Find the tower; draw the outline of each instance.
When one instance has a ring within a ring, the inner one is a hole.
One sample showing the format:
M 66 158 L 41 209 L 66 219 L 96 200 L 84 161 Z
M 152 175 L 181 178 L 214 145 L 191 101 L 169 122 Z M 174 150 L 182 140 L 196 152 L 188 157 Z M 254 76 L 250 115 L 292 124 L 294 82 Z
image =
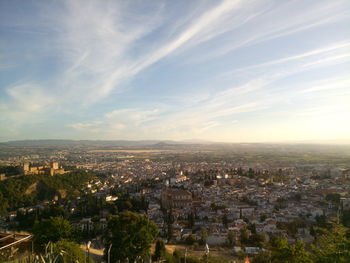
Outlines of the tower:
M 52 168 L 55 170 L 59 169 L 59 163 L 56 161 L 55 160 L 52 164 Z
M 23 170 L 24 174 L 28 173 L 30 170 L 30 164 L 31 163 L 27 162 L 23 164 Z

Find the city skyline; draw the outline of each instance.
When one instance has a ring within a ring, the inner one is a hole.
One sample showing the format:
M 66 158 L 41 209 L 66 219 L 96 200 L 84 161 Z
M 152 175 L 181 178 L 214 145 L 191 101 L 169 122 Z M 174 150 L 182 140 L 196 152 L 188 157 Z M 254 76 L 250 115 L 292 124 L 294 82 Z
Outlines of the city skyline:
M 0 1 L 0 126 L 0 141 L 31 139 L 173 140 L 178 141 L 196 139 L 221 142 L 277 142 L 300 141 L 349 141 L 350 91 L 350 3 L 346 1 L 231 1 L 18 1 Z

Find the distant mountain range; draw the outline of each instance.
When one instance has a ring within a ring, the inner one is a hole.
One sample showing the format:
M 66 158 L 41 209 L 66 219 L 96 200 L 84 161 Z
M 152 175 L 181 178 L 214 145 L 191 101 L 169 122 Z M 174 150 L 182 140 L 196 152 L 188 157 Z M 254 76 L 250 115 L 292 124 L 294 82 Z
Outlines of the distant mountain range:
M 289 145 L 308 144 L 314 145 L 312 144 L 339 145 L 350 145 L 350 140 L 312 140 L 296 141 L 274 142 L 249 143 L 243 142 L 241 143 L 217 142 L 195 139 L 185 140 L 181 141 L 165 140 L 140 140 L 136 141 L 130 140 L 68 140 L 50 139 L 48 140 L 21 140 L 4 142 L 0 143 L 0 145 L 4 146 L 15 147 L 53 147 L 58 145 L 63 146 L 79 146 L 102 147 L 151 147 L 162 148 L 171 146 L 190 145 L 256 145 L 272 145 L 285 144 Z
M 166 140 L 162 141 L 158 140 L 142 140 L 138 141 L 120 140 L 19 140 L 17 141 L 12 141 L 0 143 L 0 146 L 7 147 L 37 147 L 41 148 L 60 147 L 78 147 L 101 148 L 153 148 L 160 149 L 176 147 L 181 147 L 181 145 L 202 145 L 217 144 L 212 142 L 195 140 L 197 141 L 188 140 L 190 141 L 176 141 Z

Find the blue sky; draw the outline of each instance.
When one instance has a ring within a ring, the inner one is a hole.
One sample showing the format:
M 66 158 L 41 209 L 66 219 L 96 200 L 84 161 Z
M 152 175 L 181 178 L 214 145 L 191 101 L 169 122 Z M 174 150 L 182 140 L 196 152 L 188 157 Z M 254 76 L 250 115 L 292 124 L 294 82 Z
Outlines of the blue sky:
M 0 0 L 0 141 L 23 139 L 162 139 L 183 140 L 196 139 L 231 142 L 278 142 L 308 140 L 350 140 L 350 1 L 295 0 L 281 1 L 277 0 L 179 1 L 137 1 L 92 1 L 88 0 L 34 1 Z

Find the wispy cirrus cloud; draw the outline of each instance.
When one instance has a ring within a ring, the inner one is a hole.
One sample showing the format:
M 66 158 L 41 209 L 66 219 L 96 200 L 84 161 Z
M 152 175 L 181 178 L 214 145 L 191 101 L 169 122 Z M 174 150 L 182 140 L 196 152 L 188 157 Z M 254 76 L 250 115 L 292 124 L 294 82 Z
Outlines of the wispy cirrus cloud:
M 31 8 L 18 8 L 15 3 L 12 9 L 2 11 L 0 29 L 5 37 L 0 40 L 0 57 L 6 61 L 0 65 L 8 65 L 7 61 L 13 61 L 13 67 L 5 68 L 6 74 L 2 74 L 0 109 L 4 119 L 23 127 L 33 119 L 49 123 L 50 115 L 60 115 L 63 119 L 63 126 L 87 137 L 91 132 L 104 138 L 192 138 L 198 136 L 209 139 L 216 134 L 224 134 L 230 141 L 231 131 L 238 130 L 250 120 L 250 125 L 264 118 L 267 123 L 282 116 L 301 116 L 298 110 L 316 109 L 337 104 L 346 105 L 336 97 L 342 94 L 343 99 L 348 98 L 347 88 L 349 83 L 344 71 L 350 60 L 350 36 L 344 29 L 348 23 L 350 7 L 346 0 L 330 1 L 289 1 L 225 0 L 216 2 L 202 1 L 188 3 L 140 1 L 80 1 L 65 0 L 51 4 L 21 3 Z M 30 10 L 25 15 L 19 10 Z M 344 110 L 344 116 L 348 107 L 339 107 Z M 325 100 L 328 94 L 332 102 Z
M 205 60 L 212 59 L 223 56 L 233 51 L 249 46 L 303 32 L 311 29 L 330 24 L 336 23 L 340 21 L 347 21 L 348 17 L 347 13 L 350 8 L 345 1 L 319 1 L 318 5 L 315 5 L 311 2 L 306 4 L 304 1 L 294 1 L 290 2 L 280 2 L 277 6 L 268 4 L 264 11 L 259 13 L 241 27 L 234 34 L 228 35 L 222 45 L 202 57 L 192 59 L 192 61 L 202 62 Z M 230 24 L 220 25 L 224 26 L 233 27 Z M 303 10 L 299 10 L 300 6 L 303 6 Z
M 6 90 L 7 100 L 8 104 L 1 100 L 3 106 L 5 110 L 2 112 L 6 112 L 8 117 L 23 121 L 26 119 L 28 122 L 32 121 L 29 117 L 33 114 L 39 113 L 48 108 L 55 100 L 53 96 L 48 95 L 46 91 L 40 86 L 34 83 L 27 83 L 15 85 L 11 87 Z M 14 105 L 10 107 L 9 105 Z

